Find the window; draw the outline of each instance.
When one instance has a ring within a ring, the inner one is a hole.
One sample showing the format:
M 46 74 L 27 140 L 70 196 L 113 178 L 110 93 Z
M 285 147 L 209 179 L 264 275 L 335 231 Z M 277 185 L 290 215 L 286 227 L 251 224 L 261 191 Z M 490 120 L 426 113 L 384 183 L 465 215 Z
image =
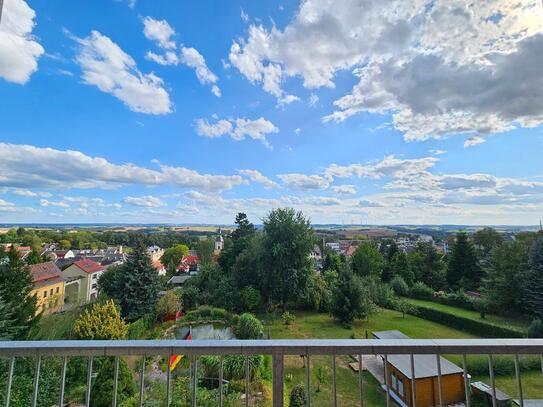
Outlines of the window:
M 56 288 L 56 292 L 58 295 L 59 291 L 59 287 Z
M 93 274 L 92 277 L 93 280 L 96 280 L 97 278 L 97 274 Z
M 403 380 L 399 378 L 398 379 L 398 383 L 397 381 L 398 387 L 398 394 L 403 397 L 404 395 L 404 387 Z
M 43 296 L 43 298 L 46 298 L 47 296 L 47 291 L 44 291 Z
M 393 369 L 392 374 L 392 386 L 391 386 L 393 390 L 397 389 L 397 380 L 396 373 Z
M 51 288 L 50 291 L 50 296 L 52 296 L 54 292 L 53 288 Z

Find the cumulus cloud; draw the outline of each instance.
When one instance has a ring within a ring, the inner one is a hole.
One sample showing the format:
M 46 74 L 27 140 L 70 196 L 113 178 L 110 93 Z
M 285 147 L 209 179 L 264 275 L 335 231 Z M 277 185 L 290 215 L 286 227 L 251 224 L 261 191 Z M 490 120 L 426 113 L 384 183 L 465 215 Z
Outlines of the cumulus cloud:
M 196 171 L 182 167 L 174 167 L 158 163 L 159 170 L 128 164 L 114 164 L 101 157 L 92 157 L 77 151 L 65 151 L 48 148 L 42 148 L 29 145 L 20 145 L 0 143 L 0 175 L 0 186 L 22 188 L 53 188 L 57 189 L 80 188 L 112 188 L 127 185 L 173 185 L 185 188 L 193 188 L 215 192 L 235 187 L 243 182 L 243 178 L 238 175 L 222 175 L 202 174 Z
M 243 170 L 238 170 L 238 174 L 239 173 L 248 178 L 252 181 L 262 184 L 264 188 L 271 189 L 281 187 L 276 182 L 265 176 L 257 170 L 245 169 Z
M 215 96 L 219 97 L 221 96 L 221 92 L 219 88 L 216 84 L 218 78 L 208 67 L 204 58 L 199 51 L 194 48 L 186 47 L 182 47 L 181 52 L 181 61 L 189 67 L 194 69 L 197 77 L 200 83 L 204 85 L 210 84 L 212 92 Z
M 149 114 L 165 114 L 173 111 L 169 95 L 164 86 L 162 79 L 152 73 L 144 74 L 139 71 L 133 58 L 125 52 L 109 38 L 96 31 L 92 31 L 90 37 L 75 39 L 80 45 L 79 53 L 75 59 L 82 69 L 82 77 L 84 82 L 89 85 L 94 85 L 104 92 L 112 95 L 124 102 L 132 111 Z
M 40 206 L 45 207 L 53 207 L 68 208 L 69 206 L 66 202 L 58 201 L 52 201 L 45 199 L 41 199 L 40 202 Z
M 329 187 L 331 182 L 330 178 L 318 175 L 310 175 L 298 173 L 290 173 L 286 174 L 281 174 L 277 175 L 283 182 L 288 188 L 296 190 L 308 190 L 325 189 Z
M 32 34 L 35 24 L 36 13 L 24 0 L 5 0 L 3 6 L 2 17 L 2 21 L 0 25 L 0 77 L 10 82 L 21 84 L 25 84 L 38 67 L 38 60 L 44 52 L 44 48 L 40 45 Z
M 168 51 L 163 54 L 164 55 L 157 54 L 151 51 L 148 51 L 145 57 L 147 59 L 154 62 L 164 66 L 169 65 L 178 65 L 179 61 L 179 59 L 176 53 L 172 51 Z
M 456 134 L 467 135 L 466 147 L 481 143 L 489 134 L 511 130 L 516 126 L 533 127 L 543 123 L 543 81 L 539 68 L 543 62 L 543 9 L 539 0 L 493 0 L 470 3 L 460 0 L 370 1 L 341 0 L 337 1 L 303 1 L 294 17 L 283 29 L 253 24 L 249 26 L 246 37 L 235 41 L 230 49 L 230 63 L 248 80 L 262 85 L 265 90 L 277 96 L 286 92 L 280 87 L 287 77 L 301 77 L 306 88 L 334 87 L 335 76 L 339 71 L 350 70 L 359 80 L 350 93 L 335 101 L 335 111 L 326 117 L 323 121 L 341 121 L 361 112 L 393 114 L 393 125 L 409 141 L 444 137 Z
M 175 49 L 176 45 L 175 41 L 171 38 L 175 36 L 175 31 L 169 24 L 166 20 L 157 20 L 148 16 L 143 19 L 144 27 L 144 34 L 146 38 L 157 43 L 159 47 L 166 49 Z
M 128 196 L 123 199 L 124 203 L 135 206 L 151 208 L 160 207 L 166 206 L 166 203 L 159 198 L 151 195 L 146 196 L 137 196 L 139 197 Z
M 339 185 L 337 186 L 333 186 L 332 189 L 333 193 L 343 195 L 352 195 L 357 193 L 357 188 L 353 185 Z
M 198 135 L 206 137 L 215 138 L 228 135 L 233 139 L 239 141 L 248 137 L 254 140 L 260 141 L 268 148 L 272 148 L 266 137 L 269 134 L 276 133 L 280 130 L 274 124 L 262 117 L 254 120 L 241 118 L 231 119 L 226 120 L 222 119 L 218 120 L 214 123 L 210 123 L 204 119 L 196 119 L 196 131 Z

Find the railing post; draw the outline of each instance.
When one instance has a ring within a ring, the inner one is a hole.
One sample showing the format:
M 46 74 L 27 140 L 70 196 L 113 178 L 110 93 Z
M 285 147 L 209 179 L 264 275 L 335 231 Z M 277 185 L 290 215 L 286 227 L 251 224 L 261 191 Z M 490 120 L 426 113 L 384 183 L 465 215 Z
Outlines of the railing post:
M 467 359 L 466 354 L 463 354 L 462 357 L 463 366 L 464 384 L 466 407 L 470 407 L 470 394 L 468 373 L 467 364 Z
M 416 385 L 415 366 L 414 355 L 410 353 L 410 358 L 411 378 L 411 396 L 412 406 L 410 407 L 416 407 Z
M 334 353 L 332 356 L 332 364 L 333 364 L 332 369 L 332 373 L 333 399 L 333 407 L 337 407 L 337 392 L 336 373 L 336 356 Z
M 491 354 L 489 354 L 488 357 L 489 369 L 490 379 L 492 391 L 492 405 L 493 407 L 497 407 L 496 390 L 494 373 L 493 358 Z
M 92 378 L 93 360 L 93 356 L 89 356 L 88 361 L 87 381 L 86 388 L 86 392 L 85 405 L 86 407 L 90 407 L 91 392 L 92 384 Z
M 250 392 L 249 385 L 250 379 L 249 360 L 249 356 L 245 356 L 245 403 L 245 407 L 249 407 L 249 398 Z
M 65 382 L 66 376 L 66 372 L 68 359 L 65 355 L 63 362 L 61 376 L 61 385 L 59 399 L 59 407 L 63 407 L 64 405 Z
M 439 403 L 440 407 L 443 407 L 443 397 L 442 380 L 441 359 L 441 358 L 440 354 L 436 354 L 436 360 L 438 376 L 438 385 Z
M 360 403 L 360 407 L 364 407 L 364 394 L 363 375 L 363 371 L 362 354 L 358 354 L 359 370 L 358 374 L 359 384 L 359 391 Z
M 114 375 L 113 396 L 112 407 L 116 407 L 117 406 L 118 392 L 118 384 L 119 366 L 120 360 L 118 355 L 116 358 L 115 356 Z
M 305 354 L 306 362 L 306 384 L 307 402 L 307 406 L 310 407 L 311 405 L 311 376 L 310 359 L 310 355 L 309 350 L 306 350 L 306 356 Z
M 4 402 L 5 407 L 9 407 L 11 394 L 11 390 L 13 375 L 15 361 L 15 357 L 11 357 L 9 367 L 8 377 L 7 384 L 6 394 L 5 403 Z M 1 2 L 3 0 L 0 0 L 0 4 Z M 1 8 L 1 3 L 0 6 Z
M 171 381 L 171 352 L 168 357 L 167 369 L 166 388 L 166 407 L 170 407 L 170 401 Z
M 272 356 L 272 366 L 273 372 L 272 376 L 273 386 L 273 407 L 283 407 L 284 403 L 283 402 L 283 384 L 284 362 L 284 357 L 282 353 L 274 353 Z
M 522 390 L 521 377 L 519 365 L 519 355 L 515 353 L 514 357 L 515 371 L 517 390 L 519 398 L 520 406 L 520 407 L 524 407 L 523 392 Z
M 37 362 L 36 364 L 34 382 L 33 386 L 32 407 L 36 407 L 37 403 L 38 396 L 39 382 L 40 373 L 41 365 L 41 356 L 38 356 Z
M 142 355 L 141 369 L 140 374 L 140 378 L 139 399 L 139 407 L 143 407 L 144 395 L 144 388 L 145 384 L 144 380 L 145 368 L 145 355 Z
M 220 355 L 219 375 L 219 402 L 218 406 L 221 407 L 223 406 L 223 386 L 224 366 L 224 356 Z

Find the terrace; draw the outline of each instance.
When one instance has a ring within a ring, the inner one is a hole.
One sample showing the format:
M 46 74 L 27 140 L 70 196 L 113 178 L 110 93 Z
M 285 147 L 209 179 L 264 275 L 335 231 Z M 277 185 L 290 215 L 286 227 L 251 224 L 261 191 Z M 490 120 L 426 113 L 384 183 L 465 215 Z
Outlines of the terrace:
M 64 361 L 60 385 L 58 406 L 64 406 L 64 393 L 67 361 L 71 357 L 88 357 L 85 405 L 91 406 L 91 388 L 93 377 L 93 357 L 110 357 L 115 359 L 113 383 L 112 405 L 117 407 L 117 391 L 119 358 L 123 356 L 162 356 L 167 358 L 175 354 L 186 355 L 191 361 L 191 380 L 192 406 L 198 406 L 197 393 L 198 379 L 198 357 L 206 355 L 245 355 L 245 394 L 249 393 L 249 372 L 248 355 L 272 355 L 273 407 L 284 406 L 284 357 L 304 354 L 308 362 L 312 356 L 332 355 L 332 395 L 331 405 L 338 407 L 336 367 L 336 356 L 353 355 L 361 362 L 366 355 L 381 355 L 385 361 L 391 355 L 409 355 L 411 378 L 416 376 L 415 355 L 435 355 L 437 371 L 437 397 L 433 405 L 446 406 L 443 394 L 444 387 L 441 366 L 441 355 L 463 355 L 464 405 L 469 407 L 471 399 L 466 357 L 470 355 L 488 355 L 491 397 L 493 407 L 498 405 L 498 393 L 495 384 L 492 359 L 497 355 L 508 355 L 514 358 L 518 396 L 517 402 L 521 407 L 525 405 L 519 361 L 521 355 L 543 355 L 543 339 L 459 339 L 452 340 L 372 339 L 367 340 L 202 340 L 184 341 L 180 340 L 102 341 L 12 341 L 0 342 L 0 357 L 9 359 L 5 407 L 9 407 L 14 366 L 17 358 L 28 357 L 34 358 L 36 364 L 32 395 L 32 407 L 37 405 L 39 387 L 40 367 L 44 357 L 62 357 Z M 139 374 L 139 406 L 143 405 L 145 390 L 145 358 L 142 358 Z M 365 393 L 362 369 L 358 369 L 359 405 L 365 406 Z M 413 406 L 424 404 L 417 399 L 416 381 L 410 381 L 410 399 L 405 404 Z M 219 387 L 217 406 L 223 406 L 223 366 L 221 357 L 218 378 Z M 311 373 L 311 363 L 305 363 L 308 405 L 311 405 Z M 163 384 L 166 388 L 166 405 L 170 406 L 171 390 L 171 374 L 169 369 Z M 391 383 L 386 375 L 385 382 L 387 407 L 393 403 L 390 390 Z M 250 406 L 249 397 L 244 397 L 243 405 Z

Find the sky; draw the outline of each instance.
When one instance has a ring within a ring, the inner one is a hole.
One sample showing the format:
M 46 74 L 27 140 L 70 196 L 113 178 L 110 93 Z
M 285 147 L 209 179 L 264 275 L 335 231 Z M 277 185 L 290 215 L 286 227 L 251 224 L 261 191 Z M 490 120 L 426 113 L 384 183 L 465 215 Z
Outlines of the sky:
M 289 206 L 302 211 L 315 223 L 400 224 L 497 224 L 536 225 L 543 216 L 543 3 L 539 0 L 411 0 L 202 1 L 134 0 L 40 1 L 4 0 L 0 31 L 0 223 L 232 223 L 236 213 L 243 210 L 258 224 L 272 208 Z

